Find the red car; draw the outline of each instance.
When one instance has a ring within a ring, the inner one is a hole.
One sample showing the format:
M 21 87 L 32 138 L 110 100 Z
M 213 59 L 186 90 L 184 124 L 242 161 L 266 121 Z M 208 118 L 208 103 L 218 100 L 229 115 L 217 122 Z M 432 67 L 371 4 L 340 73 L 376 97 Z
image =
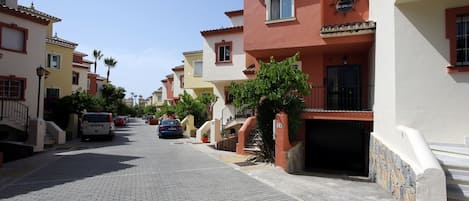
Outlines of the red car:
M 119 116 L 115 118 L 114 121 L 115 126 L 126 126 L 126 122 L 124 117 L 121 117 Z

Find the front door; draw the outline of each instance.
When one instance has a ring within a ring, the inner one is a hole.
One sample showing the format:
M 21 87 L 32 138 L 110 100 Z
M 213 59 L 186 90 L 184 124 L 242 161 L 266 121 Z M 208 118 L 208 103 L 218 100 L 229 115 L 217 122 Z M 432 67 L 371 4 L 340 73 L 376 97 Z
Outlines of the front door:
M 361 110 L 361 65 L 342 65 L 340 66 L 331 66 L 327 67 L 327 110 Z

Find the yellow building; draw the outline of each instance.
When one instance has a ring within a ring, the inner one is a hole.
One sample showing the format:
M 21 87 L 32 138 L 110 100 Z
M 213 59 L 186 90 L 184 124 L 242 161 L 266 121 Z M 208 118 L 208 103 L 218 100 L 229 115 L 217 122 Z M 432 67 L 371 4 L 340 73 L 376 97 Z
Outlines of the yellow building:
M 183 53 L 184 57 L 184 89 L 189 93 L 195 97 L 199 96 L 205 93 L 209 93 L 213 94 L 213 90 L 214 86 L 212 83 L 204 81 L 203 78 L 203 51 L 202 50 L 198 51 L 185 52 Z

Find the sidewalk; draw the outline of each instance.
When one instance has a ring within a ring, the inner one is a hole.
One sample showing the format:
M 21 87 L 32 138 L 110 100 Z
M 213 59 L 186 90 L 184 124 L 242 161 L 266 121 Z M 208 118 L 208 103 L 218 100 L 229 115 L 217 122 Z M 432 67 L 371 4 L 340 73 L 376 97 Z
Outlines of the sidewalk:
M 331 175 L 324 175 L 305 173 L 294 175 L 288 174 L 282 169 L 269 164 L 262 163 L 254 165 L 250 165 L 242 167 L 235 164 L 235 163 L 247 161 L 248 156 L 242 156 L 232 152 L 222 151 L 216 150 L 205 144 L 191 144 L 194 148 L 209 155 L 258 180 L 298 200 L 313 201 L 394 201 L 390 193 L 386 192 L 375 183 L 368 182 L 347 180 L 340 178 L 331 178 Z

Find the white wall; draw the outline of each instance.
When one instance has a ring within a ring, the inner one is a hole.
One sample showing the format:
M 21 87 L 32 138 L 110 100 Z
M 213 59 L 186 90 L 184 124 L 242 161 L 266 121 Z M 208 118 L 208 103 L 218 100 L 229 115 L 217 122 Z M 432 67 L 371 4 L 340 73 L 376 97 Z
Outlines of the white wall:
M 375 77 L 374 131 L 373 135 L 411 164 L 415 158 L 410 147 L 402 142 L 403 136 L 395 130 L 398 125 L 403 125 L 417 130 L 423 135 L 427 142 L 464 143 L 464 136 L 468 135 L 469 125 L 467 121 L 469 114 L 469 106 L 467 102 L 469 98 L 469 73 L 448 74 L 446 68 L 449 64 L 449 42 L 445 35 L 445 9 L 469 4 L 468 0 L 446 1 L 410 1 L 406 3 L 400 3 L 396 5 L 394 0 L 384 0 L 380 1 L 370 1 L 370 19 L 377 21 L 376 36 Z
M 225 87 L 230 86 L 230 82 L 226 81 L 227 82 L 217 82 L 215 85 L 214 91 L 214 95 L 218 97 L 217 101 L 214 105 L 213 110 L 213 119 L 218 119 L 221 121 L 222 125 L 226 124 L 227 120 L 231 116 L 234 120 L 235 116 L 235 109 L 233 105 L 229 104 L 225 104 L 226 97 L 224 91 L 225 91 Z
M 174 92 L 173 96 L 175 97 L 179 97 L 181 93 L 182 95 L 184 90 L 185 89 L 181 88 L 180 76 L 183 75 L 184 75 L 184 71 L 180 71 L 178 72 L 174 72 L 173 75 L 174 73 L 173 90 L 173 94 Z
M 28 105 L 29 109 L 29 114 L 31 118 L 36 118 L 38 89 L 38 78 L 36 74 L 36 68 L 41 65 L 44 67 L 46 44 L 45 46 L 45 41 L 47 29 L 47 25 L 42 25 L 26 20 L 1 13 L 0 14 L 0 22 L 8 24 L 14 23 L 21 27 L 28 29 L 27 54 L 13 52 L 0 49 L 0 54 L 4 55 L 0 59 L 0 75 L 5 76 L 13 75 L 19 77 L 27 78 L 24 104 Z M 40 97 L 41 102 L 40 109 L 40 118 L 43 114 L 43 107 L 44 93 L 40 93 Z M 44 77 L 42 80 L 41 86 L 44 86 Z M 40 92 L 44 92 L 44 88 L 42 88 Z
M 211 82 L 219 82 L 229 80 L 246 80 L 247 78 L 242 71 L 246 69 L 246 57 L 244 52 L 243 37 L 243 33 L 237 33 L 233 34 L 229 34 L 217 36 L 210 36 L 204 38 L 203 51 L 203 80 Z M 230 64 L 215 64 L 216 58 L 215 43 L 220 43 L 223 39 L 227 42 L 232 41 L 233 46 L 232 59 L 233 62 Z
M 87 74 L 88 76 L 88 69 L 78 68 L 73 68 L 73 71 L 79 73 L 79 80 L 78 85 L 72 85 L 72 92 L 74 92 L 78 90 L 85 91 L 87 91 L 88 79 Z
M 469 117 L 469 73 L 463 73 L 449 74 L 446 67 L 450 65 L 450 55 L 449 41 L 446 37 L 445 9 L 469 5 L 469 1 L 460 1 L 435 1 L 431 3 L 420 1 L 403 4 L 399 4 L 395 12 L 396 18 L 396 70 L 397 105 L 396 112 L 397 123 L 419 130 L 429 142 L 464 143 L 464 136 L 469 136 L 469 125 L 467 121 Z
M 162 81 L 162 100 L 163 102 L 168 99 L 167 92 L 166 83 L 163 83 Z
M 244 24 L 244 17 L 242 16 L 235 16 L 231 18 L 230 19 L 233 27 L 234 26 L 243 26 Z
M 396 106 L 395 99 L 395 52 L 394 17 L 394 0 L 383 0 L 381 1 L 370 1 L 370 20 L 378 22 L 376 30 L 375 47 L 376 50 L 375 55 L 375 102 L 373 109 L 374 113 L 374 135 L 383 141 L 386 145 L 395 147 L 398 146 L 398 142 L 397 135 L 395 131 L 395 124 L 396 114 L 395 110 Z

